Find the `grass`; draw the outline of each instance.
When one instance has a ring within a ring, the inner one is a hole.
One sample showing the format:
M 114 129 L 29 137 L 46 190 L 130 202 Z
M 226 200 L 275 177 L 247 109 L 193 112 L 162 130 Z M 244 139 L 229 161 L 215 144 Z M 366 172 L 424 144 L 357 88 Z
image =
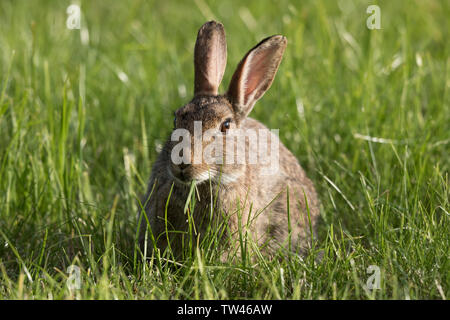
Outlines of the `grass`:
M 446 299 L 450 298 L 449 238 L 450 64 L 449 1 L 375 1 L 381 8 L 381 30 L 366 29 L 368 1 L 279 1 L 275 2 L 207 1 L 182 2 L 156 1 L 107 2 L 81 1 L 82 15 L 81 30 L 66 29 L 68 1 L 0 1 L 0 299 L 254 299 Z M 157 150 L 172 128 L 172 111 L 190 100 L 193 89 L 193 48 L 197 29 L 212 17 L 224 23 L 228 39 L 228 66 L 220 92 L 224 91 L 235 66 L 249 48 L 268 35 L 280 33 L 288 37 L 289 45 L 273 86 L 251 114 L 271 128 L 279 128 L 281 141 L 295 154 L 315 184 L 323 205 L 317 245 L 304 259 L 293 255 L 270 260 L 260 256 L 251 241 L 245 243 L 251 249 L 237 262 L 220 262 L 220 249 L 203 246 L 184 261 L 169 262 L 162 256 L 145 265 L 136 246 L 138 198 L 143 194 Z M 365 289 L 370 264 L 381 268 L 381 289 L 371 291 Z M 78 291 L 66 287 L 69 265 L 79 266 L 82 286 Z

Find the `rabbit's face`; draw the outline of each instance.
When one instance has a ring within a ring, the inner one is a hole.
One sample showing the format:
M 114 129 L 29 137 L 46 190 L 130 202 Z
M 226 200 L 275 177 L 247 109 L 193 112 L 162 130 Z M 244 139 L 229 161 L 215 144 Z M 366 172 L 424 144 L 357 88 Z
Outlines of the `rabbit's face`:
M 239 175 L 240 165 L 227 160 L 227 137 L 229 133 L 238 128 L 241 120 L 235 113 L 229 101 L 224 96 L 201 96 L 195 98 L 189 103 L 175 111 L 174 129 L 170 143 L 170 151 L 171 159 L 168 171 L 177 183 L 189 184 L 193 181 L 200 183 L 208 180 L 225 184 L 236 180 Z
M 168 171 L 171 177 L 178 183 L 189 184 L 193 181 L 199 183 L 209 180 L 226 184 L 236 181 L 243 173 L 247 155 L 242 153 L 242 148 L 254 147 L 254 143 L 239 138 L 239 129 L 252 109 L 255 103 L 270 87 L 280 64 L 287 42 L 285 37 L 278 35 L 264 39 L 247 53 L 238 65 L 233 75 L 227 91 L 223 96 L 218 94 L 218 89 L 225 71 L 227 53 L 225 31 L 221 23 L 211 21 L 204 24 L 199 30 L 194 51 L 194 65 L 195 69 L 194 84 L 194 99 L 189 103 L 175 112 L 174 130 L 165 150 L 170 152 L 170 160 L 168 166 Z

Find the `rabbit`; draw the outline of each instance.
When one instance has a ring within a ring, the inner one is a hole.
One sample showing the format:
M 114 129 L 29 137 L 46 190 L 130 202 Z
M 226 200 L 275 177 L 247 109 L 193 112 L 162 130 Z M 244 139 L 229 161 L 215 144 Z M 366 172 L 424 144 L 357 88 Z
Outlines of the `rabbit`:
M 319 214 L 319 202 L 315 188 L 292 153 L 271 132 L 269 144 L 278 145 L 278 171 L 266 173 L 264 165 L 251 163 L 247 159 L 238 163 L 206 163 L 202 157 L 196 162 L 175 164 L 172 157 L 177 142 L 170 138 L 165 143 L 153 166 L 147 191 L 138 214 L 140 226 L 139 240 L 142 248 L 146 250 L 149 257 L 156 247 L 162 252 L 169 247 L 178 258 L 188 244 L 189 230 L 196 235 L 195 243 L 214 230 L 207 227 L 211 220 L 226 222 L 229 237 L 217 235 L 224 244 L 229 239 L 238 240 L 239 229 L 244 227 L 263 253 L 272 254 L 279 249 L 303 253 L 311 245 L 311 231 L 314 235 Z M 281 35 L 274 35 L 263 40 L 250 50 L 239 63 L 225 94 L 219 96 L 218 91 L 226 66 L 227 52 L 225 31 L 221 22 L 209 21 L 199 29 L 194 51 L 194 97 L 189 103 L 175 111 L 174 130 L 181 129 L 191 134 L 190 146 L 201 140 L 193 134 L 196 120 L 202 122 L 202 135 L 207 130 L 213 131 L 224 140 L 229 132 L 240 129 L 260 131 L 268 133 L 269 129 L 260 122 L 248 116 L 255 104 L 271 86 L 287 45 L 287 39 Z M 193 213 L 186 210 L 186 202 L 194 184 L 195 188 L 194 195 L 197 199 Z M 253 151 L 255 144 L 245 139 L 245 151 Z M 228 157 L 225 150 L 222 158 Z M 190 147 L 191 156 L 194 148 Z M 189 156 L 188 152 L 182 156 Z

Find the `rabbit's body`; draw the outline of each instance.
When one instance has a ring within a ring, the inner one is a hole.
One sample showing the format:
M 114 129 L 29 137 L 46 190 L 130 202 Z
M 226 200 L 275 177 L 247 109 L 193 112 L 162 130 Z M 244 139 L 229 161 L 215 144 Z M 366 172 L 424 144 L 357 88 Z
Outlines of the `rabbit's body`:
M 143 203 L 151 231 L 150 235 L 146 219 L 142 219 L 140 238 L 142 245 L 147 238 L 149 251 L 153 248 L 152 235 L 156 241 L 156 246 L 163 251 L 169 245 L 173 252 L 178 256 L 191 239 L 188 234 L 193 233 L 201 239 L 208 232 L 214 232 L 208 228 L 213 222 L 217 225 L 226 220 L 227 234 L 221 236 L 225 239 L 238 240 L 240 230 L 248 228 L 249 233 L 265 252 L 271 252 L 280 247 L 300 249 L 308 248 L 310 233 L 308 210 L 311 218 L 311 226 L 314 230 L 319 213 L 319 204 L 314 187 L 293 155 L 262 123 L 247 116 L 254 104 L 270 86 L 281 59 L 286 43 L 285 37 L 277 36 L 266 39 L 248 53 L 241 62 L 225 95 L 217 95 L 217 89 L 223 75 L 226 53 L 225 36 L 222 25 L 215 22 L 209 22 L 200 29 L 196 47 L 196 78 L 194 99 L 176 112 L 175 127 L 193 133 L 192 146 L 196 139 L 194 128 L 194 121 L 202 121 L 204 134 L 207 129 L 223 133 L 223 142 L 230 131 L 237 129 L 267 133 L 269 147 L 278 141 L 278 170 L 267 172 L 267 165 L 252 162 L 247 158 L 242 163 L 205 163 L 203 157 L 201 163 L 175 165 L 172 159 L 175 142 L 170 139 L 166 142 L 153 167 L 147 193 Z M 193 212 L 186 212 L 186 203 L 193 180 L 196 185 L 196 200 Z M 245 154 L 254 153 L 256 144 L 245 138 Z M 223 159 L 231 157 L 224 149 Z M 208 144 L 202 140 L 203 147 Z

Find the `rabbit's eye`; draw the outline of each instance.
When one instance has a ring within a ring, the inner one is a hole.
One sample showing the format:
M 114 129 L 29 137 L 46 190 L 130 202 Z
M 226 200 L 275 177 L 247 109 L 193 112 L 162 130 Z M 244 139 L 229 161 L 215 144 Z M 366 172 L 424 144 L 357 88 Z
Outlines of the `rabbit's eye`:
M 226 133 L 227 132 L 231 125 L 231 119 L 226 119 L 228 120 L 225 120 L 222 124 L 220 129 L 222 133 Z

